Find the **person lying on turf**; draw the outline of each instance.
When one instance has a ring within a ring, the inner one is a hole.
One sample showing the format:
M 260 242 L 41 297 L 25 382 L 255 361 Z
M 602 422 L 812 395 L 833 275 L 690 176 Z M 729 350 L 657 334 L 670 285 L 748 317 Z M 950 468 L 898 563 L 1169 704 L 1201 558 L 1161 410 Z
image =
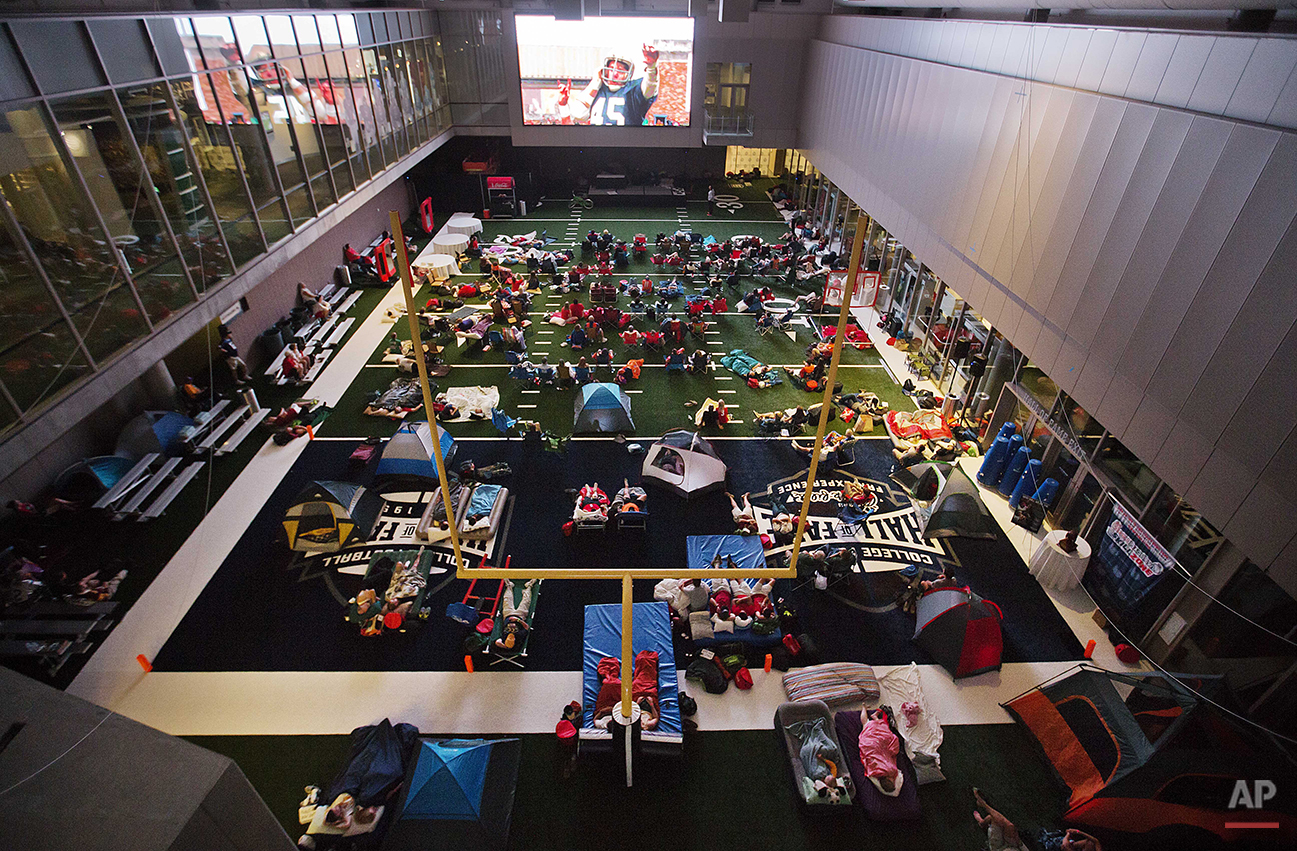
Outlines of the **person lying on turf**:
M 727 492 L 726 494 L 730 501 L 732 508 L 732 517 L 740 534 L 749 535 L 757 533 L 759 529 L 749 498 L 749 494 L 745 493 L 740 497 L 742 504 L 731 494 Z
M 526 637 L 529 627 L 530 608 L 534 589 L 539 580 L 531 579 L 524 584 L 522 596 L 515 605 L 514 600 L 515 585 L 512 580 L 505 580 L 501 612 L 503 620 L 502 636 L 493 642 L 496 649 L 507 652 L 520 651 L 526 642 Z

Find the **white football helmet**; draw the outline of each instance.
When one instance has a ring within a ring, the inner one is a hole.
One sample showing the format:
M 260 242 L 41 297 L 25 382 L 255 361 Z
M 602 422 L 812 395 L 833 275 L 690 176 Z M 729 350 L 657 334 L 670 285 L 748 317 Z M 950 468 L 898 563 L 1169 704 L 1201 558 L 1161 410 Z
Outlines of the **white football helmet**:
M 603 83 L 614 91 L 626 85 L 634 78 L 635 62 L 631 59 L 613 53 L 604 59 L 600 72 L 600 78 Z

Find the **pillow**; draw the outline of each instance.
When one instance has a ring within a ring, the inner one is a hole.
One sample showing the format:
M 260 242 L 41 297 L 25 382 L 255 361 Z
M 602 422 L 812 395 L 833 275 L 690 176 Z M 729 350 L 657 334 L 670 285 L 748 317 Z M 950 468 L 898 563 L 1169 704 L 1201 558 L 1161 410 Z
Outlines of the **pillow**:
M 931 783 L 944 781 L 946 778 L 939 768 L 939 764 L 935 756 L 916 751 L 911 761 L 914 768 L 919 785 L 925 785 Z
M 881 695 L 876 677 L 869 666 L 862 663 L 840 662 L 818 665 L 786 673 L 783 678 L 784 688 L 790 701 L 822 700 L 830 706 L 875 700 Z
M 713 638 L 713 630 L 709 613 L 704 611 L 690 613 L 688 621 L 692 637 L 695 640 L 709 638 Z

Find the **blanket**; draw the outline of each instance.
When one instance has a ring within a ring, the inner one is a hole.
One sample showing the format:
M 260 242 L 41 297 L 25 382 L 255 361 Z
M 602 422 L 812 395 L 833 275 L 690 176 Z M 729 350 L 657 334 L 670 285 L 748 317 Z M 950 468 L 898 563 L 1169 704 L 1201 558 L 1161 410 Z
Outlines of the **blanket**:
M 926 700 L 921 685 L 919 669 L 913 661 L 908 666 L 896 668 L 878 677 L 878 684 L 881 694 L 881 702 L 892 707 L 896 714 L 895 725 L 905 743 L 907 754 L 916 762 L 916 769 L 924 762 L 923 755 L 929 756 L 936 767 L 940 766 L 939 751 L 944 735 L 941 723 Z M 921 775 L 920 783 L 926 782 Z
M 481 516 L 488 516 L 491 512 L 502 488 L 500 485 L 480 484 L 474 488 L 465 513 L 470 517 Z
M 388 389 L 370 401 L 365 410 L 366 415 L 386 416 L 397 419 L 403 418 L 407 412 L 418 410 L 422 405 L 422 392 L 418 379 L 402 379 L 398 378 L 391 383 Z
M 805 775 L 813 781 L 826 779 L 830 773 L 826 760 L 841 768 L 845 763 L 837 746 L 827 731 L 827 722 L 825 718 L 816 718 L 812 720 L 796 722 L 788 725 L 785 729 L 799 744 L 798 756 L 802 763 Z
M 766 386 L 782 383 L 781 377 L 767 365 L 762 363 L 742 349 L 734 349 L 721 359 L 722 366 L 745 379 L 754 376 Z
M 459 415 L 443 422 L 464 422 L 488 417 L 493 408 L 498 408 L 500 404 L 500 393 L 497 386 L 460 386 L 447 388 L 445 392 L 446 402 L 458 409 Z

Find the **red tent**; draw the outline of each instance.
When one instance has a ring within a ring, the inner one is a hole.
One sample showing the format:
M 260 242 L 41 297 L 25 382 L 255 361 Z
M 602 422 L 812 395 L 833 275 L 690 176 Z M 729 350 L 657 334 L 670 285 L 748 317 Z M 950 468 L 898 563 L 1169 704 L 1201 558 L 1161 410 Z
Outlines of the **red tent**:
M 930 588 L 918 601 L 915 642 L 956 678 L 975 675 L 1000 668 L 1003 643 L 1001 628 L 1002 615 L 997 605 L 974 594 L 966 587 L 947 587 Z

